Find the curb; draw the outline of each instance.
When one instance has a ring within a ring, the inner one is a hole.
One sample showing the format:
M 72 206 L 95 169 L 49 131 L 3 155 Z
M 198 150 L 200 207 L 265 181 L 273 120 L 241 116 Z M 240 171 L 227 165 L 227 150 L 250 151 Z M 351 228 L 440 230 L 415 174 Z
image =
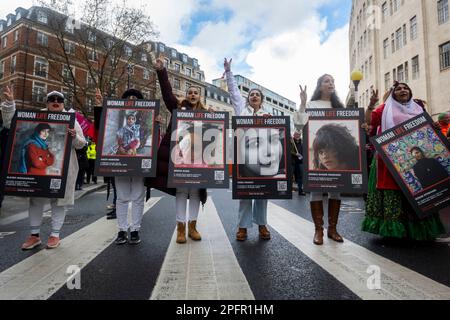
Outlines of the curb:
M 82 190 L 77 192 L 76 190 L 75 198 L 75 200 L 77 200 L 87 195 L 95 192 L 102 189 L 106 189 L 107 185 L 103 183 L 95 185 L 94 186 L 88 189 Z

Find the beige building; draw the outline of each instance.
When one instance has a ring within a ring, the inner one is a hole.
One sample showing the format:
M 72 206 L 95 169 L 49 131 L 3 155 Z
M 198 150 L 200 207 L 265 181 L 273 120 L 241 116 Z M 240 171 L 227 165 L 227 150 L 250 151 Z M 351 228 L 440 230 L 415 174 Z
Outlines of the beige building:
M 450 110 L 450 31 L 449 8 L 448 0 L 353 0 L 349 32 L 350 63 L 351 71 L 358 69 L 362 71 L 364 75 L 359 87 L 357 100 L 360 106 L 367 107 L 369 102 L 372 89 L 378 89 L 381 97 L 391 86 L 394 80 L 406 82 L 411 86 L 415 97 L 428 101 L 428 112 L 436 118 L 437 113 Z M 352 104 L 354 89 L 348 97 L 347 103 Z

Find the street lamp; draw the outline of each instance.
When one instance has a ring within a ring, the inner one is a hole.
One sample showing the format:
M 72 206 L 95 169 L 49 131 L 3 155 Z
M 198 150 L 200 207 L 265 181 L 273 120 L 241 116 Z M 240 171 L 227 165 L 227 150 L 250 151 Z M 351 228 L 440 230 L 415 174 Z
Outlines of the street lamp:
M 363 78 L 363 74 L 361 71 L 357 70 L 356 70 L 351 73 L 351 80 L 353 81 L 355 89 L 355 105 L 354 103 L 356 110 L 358 107 L 358 87 L 360 82 Z

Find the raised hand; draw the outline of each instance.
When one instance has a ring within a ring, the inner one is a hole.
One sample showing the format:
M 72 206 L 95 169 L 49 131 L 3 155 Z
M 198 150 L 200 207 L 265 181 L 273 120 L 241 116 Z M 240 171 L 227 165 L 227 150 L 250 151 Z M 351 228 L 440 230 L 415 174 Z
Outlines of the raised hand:
M 96 88 L 95 99 L 96 106 L 102 106 L 103 104 L 103 97 L 101 92 L 99 88 Z
M 372 95 L 371 95 L 369 107 L 374 107 L 377 103 L 379 100 L 379 93 L 378 89 L 376 90 L 372 90 Z
M 10 102 L 14 101 L 14 94 L 12 90 L 9 86 L 6 86 L 4 90 L 3 94 L 6 100 Z
M 303 85 L 299 85 L 300 91 L 300 95 L 301 105 L 302 107 L 306 107 L 307 99 L 307 87 L 305 84 L 304 90 L 302 86 Z
M 155 60 L 154 67 L 157 71 L 160 71 L 164 69 L 164 63 L 163 56 L 161 55 Z
M 231 70 L 232 57 L 229 61 L 225 58 L 224 61 L 224 68 L 226 72 L 230 72 Z

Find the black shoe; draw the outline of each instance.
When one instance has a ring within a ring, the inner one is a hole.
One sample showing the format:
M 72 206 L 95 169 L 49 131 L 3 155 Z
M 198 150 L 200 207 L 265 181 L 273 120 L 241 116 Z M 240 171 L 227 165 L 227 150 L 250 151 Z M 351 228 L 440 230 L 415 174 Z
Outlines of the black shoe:
M 115 209 L 111 210 L 113 211 L 108 212 L 106 216 L 107 220 L 115 219 L 117 218 Z
M 139 231 L 133 231 L 130 233 L 130 237 L 129 244 L 134 244 L 132 245 L 139 244 L 141 241 L 139 235 Z
M 127 232 L 125 231 L 120 231 L 119 230 L 118 235 L 115 241 L 115 244 L 120 245 L 127 243 L 128 239 L 127 236 Z

